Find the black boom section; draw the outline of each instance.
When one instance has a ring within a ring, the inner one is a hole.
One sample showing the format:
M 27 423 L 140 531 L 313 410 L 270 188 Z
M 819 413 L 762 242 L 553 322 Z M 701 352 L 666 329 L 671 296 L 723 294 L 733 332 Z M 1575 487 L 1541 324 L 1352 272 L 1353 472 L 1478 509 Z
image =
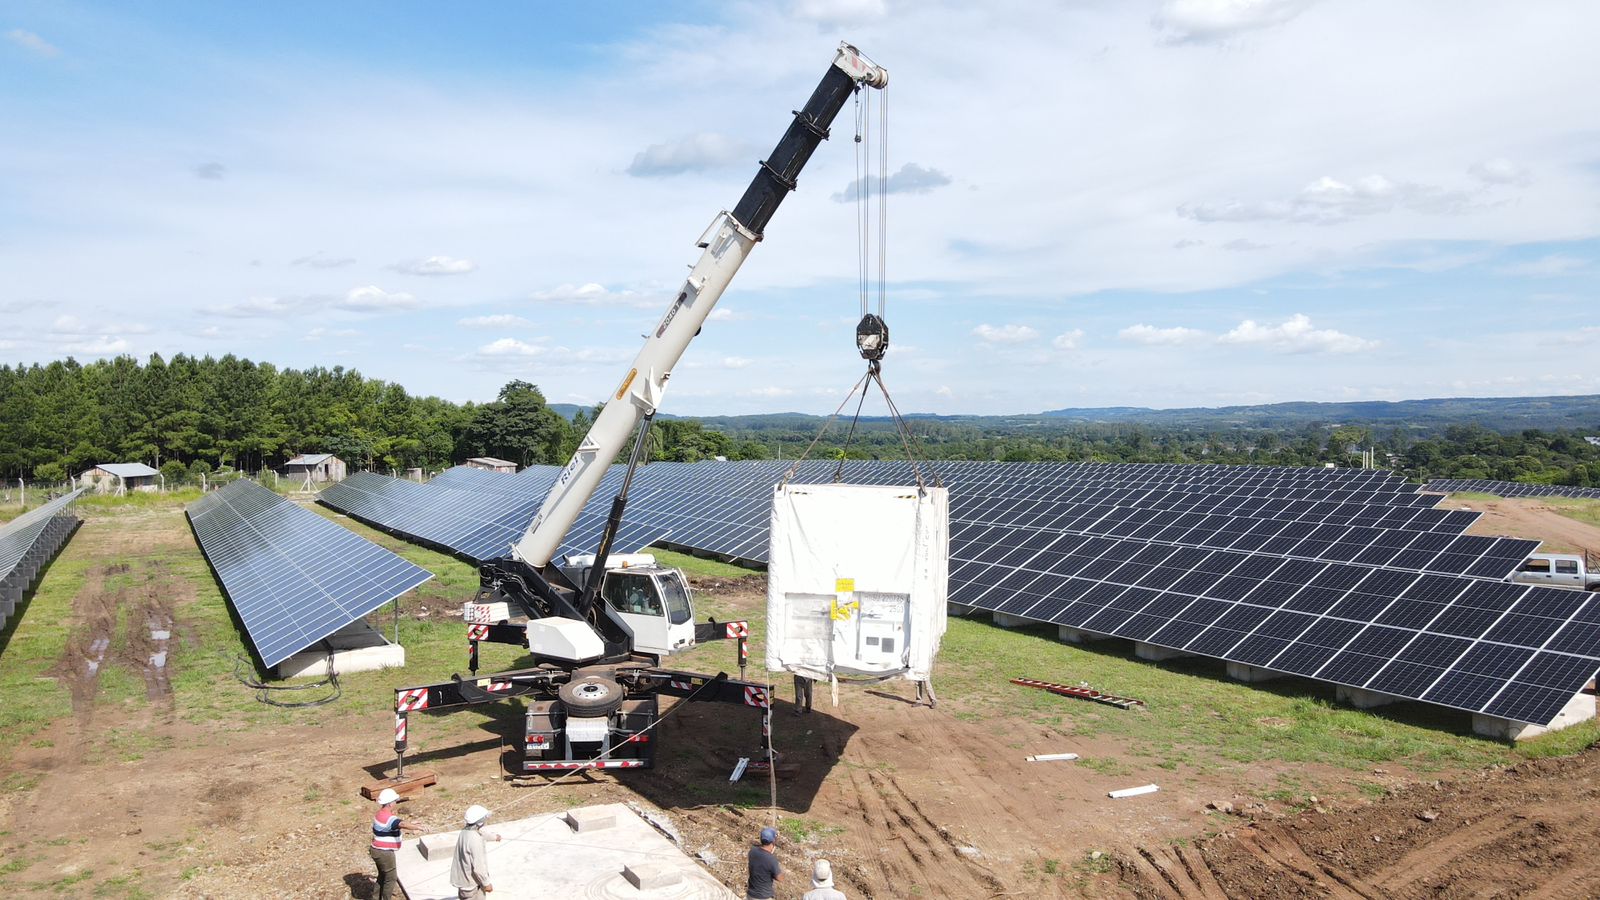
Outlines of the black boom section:
M 798 175 L 822 140 L 827 138 L 829 128 L 846 101 L 857 88 L 857 83 L 836 65 L 832 65 L 802 110 L 794 112 L 794 120 L 768 158 L 761 163 L 761 169 L 731 214 L 739 223 L 759 237 L 786 195 L 795 188 Z

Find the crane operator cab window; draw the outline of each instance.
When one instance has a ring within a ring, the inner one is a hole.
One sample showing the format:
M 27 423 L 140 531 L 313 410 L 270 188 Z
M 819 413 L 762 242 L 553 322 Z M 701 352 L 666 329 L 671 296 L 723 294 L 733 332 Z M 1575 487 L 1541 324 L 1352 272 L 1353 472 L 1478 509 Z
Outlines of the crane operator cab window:
M 660 595 L 652 578 L 648 575 L 612 571 L 606 574 L 602 592 L 608 604 L 617 612 L 636 615 L 663 616 L 663 608 Z

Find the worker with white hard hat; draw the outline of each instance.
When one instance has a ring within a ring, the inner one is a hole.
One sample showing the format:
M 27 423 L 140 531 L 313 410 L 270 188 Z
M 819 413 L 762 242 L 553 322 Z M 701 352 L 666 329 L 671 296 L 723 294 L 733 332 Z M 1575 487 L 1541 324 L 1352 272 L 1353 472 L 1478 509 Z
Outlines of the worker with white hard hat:
M 377 867 L 377 900 L 392 900 L 397 879 L 395 853 L 401 847 L 401 831 L 420 831 L 421 829 L 403 823 L 394 810 L 400 796 L 393 788 L 384 788 L 377 797 L 378 810 L 374 813 L 372 824 L 373 838 L 368 852 Z
M 826 859 L 818 859 L 814 864 L 812 879 L 812 885 L 813 889 L 805 894 L 801 900 L 848 900 L 843 893 L 834 888 L 834 881 L 830 862 Z
M 464 827 L 459 834 L 450 874 L 451 884 L 457 889 L 460 900 L 485 900 L 485 895 L 495 890 L 489 880 L 485 839 L 500 841 L 500 835 L 486 835 L 480 830 L 490 815 L 490 811 L 481 805 L 474 804 L 464 812 Z

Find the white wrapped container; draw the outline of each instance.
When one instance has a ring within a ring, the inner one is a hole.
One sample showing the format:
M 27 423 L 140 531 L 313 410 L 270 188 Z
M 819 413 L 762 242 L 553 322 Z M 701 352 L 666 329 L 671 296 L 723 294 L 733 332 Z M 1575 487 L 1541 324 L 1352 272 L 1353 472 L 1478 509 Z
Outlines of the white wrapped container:
M 948 494 L 945 488 L 830 485 L 784 485 L 775 491 L 771 522 L 768 569 L 767 668 L 771 671 L 788 671 L 818 679 L 839 675 L 888 677 L 902 674 L 910 681 L 927 681 L 946 626 L 948 567 Z

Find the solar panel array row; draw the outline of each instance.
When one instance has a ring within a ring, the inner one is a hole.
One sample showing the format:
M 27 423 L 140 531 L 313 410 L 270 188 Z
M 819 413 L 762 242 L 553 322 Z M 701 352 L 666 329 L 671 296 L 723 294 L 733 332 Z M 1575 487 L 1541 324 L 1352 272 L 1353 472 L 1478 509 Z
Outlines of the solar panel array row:
M 1549 485 L 1473 479 L 1433 479 L 1423 489 L 1427 491 L 1450 492 L 1472 492 L 1485 493 L 1507 498 L 1526 497 L 1557 497 L 1587 499 L 1600 499 L 1600 488 L 1582 487 L 1562 485 Z
M 1475 518 L 1418 505 L 1414 488 L 1376 479 L 1297 479 L 1261 471 L 1246 479 L 1225 470 L 1209 482 L 1190 472 L 1194 493 L 1150 488 L 1178 482 L 1122 471 L 1088 484 L 1064 482 L 1035 467 L 1004 470 L 989 464 L 954 464 L 942 470 L 952 495 L 951 602 L 1518 721 L 1548 723 L 1600 666 L 1600 597 L 1501 582 L 1538 542 L 1462 535 Z M 654 465 L 629 513 L 673 522 L 672 543 L 754 561 L 764 560 L 771 486 L 785 471 L 782 463 Z M 843 481 L 863 483 L 907 482 L 905 465 L 861 463 L 843 466 Z M 1244 487 L 1269 502 L 1240 515 L 1226 492 Z M 837 467 L 827 463 L 800 466 L 796 482 L 831 480 Z M 1058 501 L 1052 496 L 1101 497 L 1100 503 Z M 1201 496 L 1217 488 L 1209 513 Z M 1308 491 L 1325 492 L 1305 507 Z
M 42 571 L 56 555 L 79 524 L 74 505 L 82 490 L 78 489 L 22 514 L 0 527 L 0 628 L 4 627 L 18 604 L 37 581 Z
M 186 511 L 202 551 L 213 568 L 263 664 L 272 668 L 433 577 L 429 572 L 325 518 L 245 479 L 208 494 L 188 506 Z
M 515 475 L 459 467 L 451 469 L 424 485 L 363 472 L 322 491 L 317 499 L 324 504 L 380 528 L 445 549 L 478 563 L 506 556 L 536 514 L 559 468 L 541 465 Z M 594 498 L 570 528 L 558 552 L 562 554 L 594 552 L 609 512 L 610 500 L 620 485 L 620 466 L 607 474 Z M 659 524 L 628 517 L 613 544 L 618 553 L 639 550 L 666 537 L 666 529 Z

